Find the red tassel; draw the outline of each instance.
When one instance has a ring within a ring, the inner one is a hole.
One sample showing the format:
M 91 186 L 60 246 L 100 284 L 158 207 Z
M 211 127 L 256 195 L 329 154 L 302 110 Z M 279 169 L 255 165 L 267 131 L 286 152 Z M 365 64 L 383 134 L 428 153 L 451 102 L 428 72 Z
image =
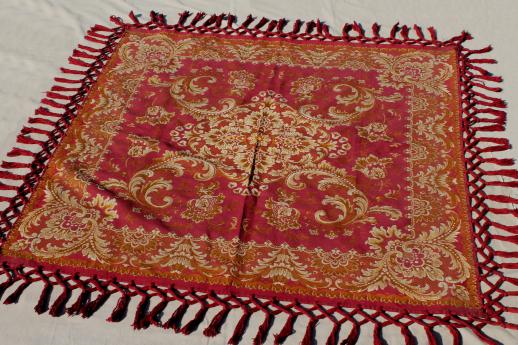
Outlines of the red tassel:
M 17 136 L 17 141 L 18 143 L 27 144 L 40 145 L 38 146 L 44 147 L 45 142 L 43 141 L 37 140 L 30 137 L 24 135 L 24 134 Z
M 416 33 L 420 41 L 421 40 L 425 40 L 425 38 L 422 30 L 420 26 L 416 25 L 414 25 L 414 30 Z
M 300 344 L 303 345 L 309 345 L 313 344 L 315 329 L 318 319 L 315 318 L 311 318 L 308 323 L 306 329 L 306 331 L 302 340 Z
M 20 187 L 19 186 L 7 185 L 1 182 L 0 183 L 0 190 L 16 190 Z M 0 294 L 1 296 L 1 292 L 0 290 Z
M 518 286 L 518 278 L 506 277 L 504 277 L 504 280 L 507 282 L 516 286 Z
M 86 75 L 86 71 L 76 70 L 65 68 L 61 67 L 60 70 L 61 72 L 66 74 L 81 75 Z
M 137 17 L 132 10 L 131 12 L 130 10 L 129 17 L 133 22 L 135 25 L 139 25 L 140 23 Z
M 498 87 L 491 87 L 484 84 L 473 82 L 471 84 L 472 87 L 476 87 L 484 89 L 489 91 L 496 92 L 501 92 L 502 90 L 502 88 Z
M 213 337 L 220 333 L 221 328 L 227 317 L 230 311 L 230 307 L 224 307 L 221 311 L 216 314 L 209 325 L 203 332 L 204 335 L 209 337 Z
M 494 208 L 492 207 L 488 210 L 495 214 L 510 214 L 518 217 L 518 209 L 500 208 Z
M 512 225 L 512 226 L 499 223 L 495 222 L 491 222 L 491 226 L 492 226 L 510 233 L 517 234 L 518 234 L 518 225 Z
M 107 321 L 112 322 L 119 322 L 124 319 L 127 313 L 128 306 L 130 301 L 130 296 L 125 292 L 121 292 L 122 294 L 117 303 L 110 316 L 107 320 Z
M 186 20 L 189 16 L 191 14 L 187 11 L 185 11 L 180 13 L 179 12 L 179 17 L 177 23 L 177 25 L 182 26 L 184 26 Z
M 383 345 L 383 340 L 382 333 L 381 329 L 382 329 L 381 325 L 378 323 L 376 323 L 374 327 L 373 338 L 373 344 L 376 345 Z
M 302 21 L 297 19 L 294 23 L 293 26 L 293 30 L 292 28 L 291 34 L 293 35 L 297 34 L 300 30 L 302 25 Z
M 501 169 L 503 170 L 485 171 L 484 172 L 485 175 L 498 176 L 505 176 L 509 177 L 516 178 L 518 179 L 518 171 L 517 171 L 513 169 Z
M 85 288 L 83 288 L 75 303 L 70 307 L 66 310 L 68 315 L 80 314 L 79 313 L 80 311 L 87 302 L 89 298 L 90 294 L 90 292 Z
M 448 324 L 446 324 L 452 336 L 453 340 L 453 341 L 452 345 L 461 345 L 462 341 L 462 338 L 460 333 L 456 327 L 452 325 Z
M 87 33 L 89 36 L 101 39 L 106 40 L 110 38 L 110 35 L 106 35 L 100 34 L 97 32 L 93 30 L 88 30 Z
M 208 310 L 207 305 L 203 304 L 196 314 L 194 318 L 183 327 L 180 331 L 180 333 L 187 335 L 188 335 L 195 331 L 201 323 L 203 320 Z
M 437 42 L 437 33 L 434 27 L 428 27 L 428 30 L 430 34 L 431 38 L 431 40 L 435 42 L 436 40 Z
M 31 151 L 24 149 L 16 148 L 14 148 L 6 154 L 8 155 L 6 156 L 10 157 L 27 156 L 32 157 L 36 156 L 34 155 L 36 154 Z
M 34 309 L 38 314 L 41 314 L 47 311 L 51 293 L 53 288 L 51 283 L 48 281 L 46 281 L 41 293 L 38 301 L 37 304 Z
M 149 295 L 145 294 L 144 294 L 136 309 L 134 319 L 132 325 L 134 329 L 144 329 L 148 327 L 149 325 L 148 321 L 146 317 L 146 313 L 148 309 L 150 301 L 150 299 Z
M 206 14 L 202 12 L 198 12 L 195 16 L 191 21 L 190 25 L 188 26 L 193 27 L 201 20 L 206 16 Z
M 248 29 L 249 25 L 256 19 L 251 15 L 249 14 L 246 19 L 242 22 L 239 28 L 242 29 Z
M 487 181 L 484 183 L 488 186 L 501 186 L 505 187 L 518 188 L 518 181 Z
M 404 40 L 409 40 L 409 30 L 408 26 L 404 25 L 401 30 L 401 35 Z
M 56 123 L 57 122 L 53 121 L 43 118 L 32 118 L 32 117 L 28 119 L 28 123 L 34 124 L 34 123 L 38 124 L 42 124 L 52 126 L 54 127 Z
M 296 314 L 291 313 L 288 317 L 283 327 L 279 333 L 274 336 L 275 342 L 275 344 L 281 344 L 285 341 L 287 337 L 294 333 L 294 325 L 297 318 Z
M 45 98 L 41 100 L 41 103 L 57 108 L 64 109 L 66 109 L 66 104 L 59 103 L 54 101 L 54 100 L 47 98 Z
M 77 80 L 68 79 L 66 78 L 57 77 L 53 80 L 59 83 L 72 84 L 81 84 L 83 83 L 83 79 Z
M 518 263 L 509 263 L 505 262 L 507 263 L 501 263 L 497 265 L 501 268 L 508 269 L 518 269 Z
M 48 136 L 51 132 L 50 131 L 32 127 L 28 127 L 24 126 L 21 131 L 22 134 L 32 134 L 32 133 L 36 134 L 40 134 Z M 20 163 L 23 164 L 29 164 L 27 163 Z
M 326 342 L 326 345 L 334 345 L 338 344 L 339 333 L 340 329 L 340 325 L 338 322 L 334 322 L 334 325 L 328 338 Z
M 253 344 L 256 345 L 260 345 L 264 343 L 266 339 L 272 323 L 272 316 L 266 309 L 265 312 L 265 318 L 262 324 L 259 326 L 258 331 L 256 335 L 253 340 Z
M 63 289 L 62 293 L 57 298 L 52 305 L 50 309 L 49 314 L 54 317 L 60 316 L 64 311 L 66 306 L 66 304 L 70 298 L 71 294 L 71 292 L 67 285 L 62 285 Z
M 503 166 L 510 166 L 514 165 L 514 159 L 508 159 L 490 158 L 483 158 L 482 157 L 481 162 L 485 163 L 489 163 L 498 165 Z
M 469 59 L 468 61 L 471 63 L 488 64 L 496 64 L 497 62 L 496 60 L 492 59 Z
M 13 162 L 11 162 L 3 161 L 0 166 L 1 168 L 8 169 L 27 168 L 31 166 L 33 164 L 29 163 Z
M 242 309 L 245 311 L 235 327 L 233 335 L 231 337 L 228 342 L 229 345 L 238 345 L 241 340 L 243 336 L 248 325 L 249 320 L 251 316 L 250 310 L 246 309 Z
M 267 23 L 270 21 L 266 18 L 264 17 L 262 18 L 261 18 L 259 22 L 256 24 L 254 28 L 257 30 L 258 30 Z
M 107 291 L 103 291 L 98 295 L 96 299 L 85 304 L 81 309 L 81 315 L 83 318 L 87 318 L 94 314 L 106 301 L 109 297 L 111 295 Z
M 492 240 L 498 240 L 507 242 L 515 244 L 518 244 L 518 235 L 508 236 L 498 235 L 494 234 L 496 235 L 491 235 Z
M 5 299 L 3 303 L 7 305 L 8 304 L 12 304 L 18 302 L 19 299 L 24 290 L 33 282 L 30 280 L 24 280 L 17 288 L 14 292 Z
M 40 107 L 35 111 L 35 115 L 41 115 L 55 117 L 62 117 L 63 115 L 64 114 L 55 113 L 48 110 L 47 108 Z
M 166 307 L 168 303 L 167 297 L 163 297 L 161 301 L 149 312 L 146 318 L 147 318 L 147 324 L 152 324 L 158 326 L 160 326 L 161 322 L 160 321 L 160 316 Z
M 75 57 L 87 59 L 96 60 L 97 58 L 97 56 L 92 55 L 80 50 L 76 49 L 74 49 L 73 52 L 73 56 Z
M 80 90 L 80 88 L 75 88 L 65 87 L 57 85 L 55 85 L 51 87 L 51 91 L 62 92 L 76 92 Z
M 25 175 L 16 174 L 6 171 L 0 171 L 0 178 L 4 179 L 15 180 L 23 180 L 25 176 Z
M 479 75 L 474 75 L 470 77 L 473 79 L 477 79 L 490 81 L 497 82 L 501 82 L 503 81 L 502 77 L 498 76 L 489 75 L 485 74 L 481 74 Z M 474 66 L 470 66 L 471 69 L 476 69 L 472 67 Z
M 485 195 L 486 199 L 498 202 L 505 203 L 518 203 L 518 199 L 512 197 L 501 195 Z
M 69 101 L 72 97 L 72 96 L 63 95 L 55 92 L 48 92 L 47 91 L 46 96 L 53 99 L 65 100 Z
M 403 325 L 400 329 L 402 334 L 405 341 L 405 345 L 414 345 L 415 343 L 414 338 L 409 330 L 407 326 Z
M 380 38 L 380 31 L 381 27 L 378 23 L 374 23 L 372 26 L 372 31 L 374 39 L 375 38 Z
M 306 33 L 307 35 L 311 34 L 316 25 L 314 21 L 310 21 L 306 23 L 305 35 Z
M 341 344 L 342 345 L 356 345 L 359 338 L 360 332 L 360 328 L 357 322 L 353 321 L 355 322 L 352 322 L 352 328 L 348 336 Z
M 267 27 L 266 32 L 273 32 L 273 31 L 277 26 L 278 21 L 274 20 L 273 20 L 271 21 L 270 21 Z
M 494 251 L 494 254 L 501 257 L 508 258 L 518 258 L 518 252 L 514 252 L 500 251 Z
M 178 332 L 180 328 L 181 321 L 187 310 L 189 305 L 187 301 L 183 301 L 181 305 L 177 308 L 170 318 L 170 319 L 162 326 L 167 329 L 172 329 L 176 332 Z
M 12 276 L 9 272 L 9 270 L 4 267 L 5 273 L 8 277 L 8 279 L 0 284 L 0 299 L 3 295 L 3 294 L 15 281 Z
M 353 30 L 359 35 L 357 36 L 362 38 L 366 36 L 364 36 L 364 31 L 361 25 L 355 21 L 352 26 Z
M 227 19 L 227 26 L 226 26 L 228 30 L 232 30 L 233 28 L 233 24 L 234 24 L 236 20 L 236 16 L 234 15 L 228 14 Z
M 427 325 L 427 326 L 424 327 L 427 337 L 428 343 L 430 345 L 438 345 L 432 327 L 431 327 Z
M 396 37 L 396 35 L 399 29 L 399 23 L 395 23 L 390 32 L 390 37 L 391 39 L 395 39 Z
M 108 43 L 108 40 L 103 39 L 99 39 L 89 35 L 84 36 L 84 37 L 86 41 L 87 40 L 91 42 L 97 43 L 105 45 Z
M 491 52 L 493 50 L 492 46 L 489 46 L 476 50 L 465 48 L 464 49 L 467 53 L 466 52 L 466 56 L 469 56 L 475 54 L 479 54 Z

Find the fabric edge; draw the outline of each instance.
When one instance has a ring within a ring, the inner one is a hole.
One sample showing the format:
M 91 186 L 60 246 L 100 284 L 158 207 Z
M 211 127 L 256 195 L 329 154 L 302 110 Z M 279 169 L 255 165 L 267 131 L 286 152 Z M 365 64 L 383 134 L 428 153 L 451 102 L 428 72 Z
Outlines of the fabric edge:
M 464 155 L 474 241 L 474 251 L 478 254 L 479 284 L 486 284 L 489 288 L 481 293 L 486 316 L 468 316 L 448 314 L 415 314 L 404 310 L 395 313 L 379 308 L 375 310 L 364 310 L 360 304 L 353 308 L 340 305 L 329 307 L 317 304 L 308 307 L 295 300 L 285 303 L 274 298 L 265 299 L 254 296 L 218 296 L 215 292 L 179 291 L 173 287 L 161 288 L 153 284 L 140 286 L 131 281 L 104 280 L 94 276 L 85 279 L 80 270 L 74 275 L 66 276 L 57 270 L 50 271 L 41 266 L 35 267 L 11 266 L 5 261 L 1 262 L 0 274 L 8 279 L 0 284 L 0 296 L 10 287 L 18 283 L 17 288 L 4 300 L 4 304 L 15 303 L 26 287 L 37 281 L 43 282 L 44 286 L 35 309 L 39 314 L 48 311 L 50 315 L 77 314 L 87 317 L 96 312 L 113 293 L 122 295 L 107 321 L 117 322 L 125 318 L 130 298 L 141 297 L 135 313 L 133 325 L 135 329 L 145 328 L 152 324 L 186 334 L 194 332 L 204 319 L 209 308 L 221 307 L 202 334 L 209 336 L 218 334 L 230 311 L 235 308 L 241 308 L 243 313 L 228 344 L 238 344 L 245 332 L 252 313 L 262 312 L 265 317 L 254 339 L 254 345 L 265 342 L 276 314 L 287 314 L 287 320 L 280 332 L 275 335 L 275 343 L 282 344 L 294 331 L 293 326 L 299 315 L 308 319 L 302 345 L 312 344 L 317 323 L 321 318 L 333 322 L 333 329 L 326 344 L 337 344 L 341 325 L 350 322 L 352 329 L 343 344 L 356 344 L 362 325 L 370 324 L 374 325 L 373 344 L 382 342 L 382 328 L 391 324 L 399 327 L 406 345 L 414 343 L 409 325 L 418 324 L 424 328 L 430 344 L 438 344 L 433 327 L 446 326 L 450 331 L 456 345 L 462 339 L 458 328 L 468 328 L 487 344 L 498 343 L 483 333 L 482 328 L 489 325 L 518 329 L 518 325 L 506 323 L 504 313 L 518 313 L 518 307 L 509 306 L 501 299 L 518 294 L 504 291 L 502 285 L 506 283 L 518 286 L 518 279 L 507 276 L 505 270 L 518 268 L 518 262 L 496 262 L 498 258 L 518 258 L 518 253 L 497 251 L 489 246 L 491 239 L 517 244 L 518 227 L 490 221 L 490 214 L 505 214 L 518 219 L 518 211 L 507 207 L 492 207 L 487 200 L 505 204 L 518 203 L 517 199 L 505 195 L 489 193 L 484 190 L 487 185 L 507 189 L 518 187 L 518 172 L 512 168 L 513 159 L 483 158 L 482 153 L 506 151 L 511 147 L 505 138 L 480 136 L 481 132 L 500 132 L 505 130 L 505 102 L 488 95 L 488 92 L 500 92 L 501 88 L 487 85 L 503 81 L 480 66 L 495 63 L 492 59 L 472 58 L 490 51 L 490 47 L 477 50 L 466 49 L 462 44 L 472 37 L 465 32 L 446 41 L 438 41 L 435 29 L 431 27 L 425 33 L 417 24 L 413 27 L 394 25 L 386 38 L 380 35 L 380 25 L 374 23 L 368 35 L 359 23 L 344 24 L 341 36 L 332 35 L 327 25 L 318 20 L 305 23 L 297 19 L 294 23 L 292 31 L 285 31 L 286 19 L 272 20 L 248 16 L 238 28 L 235 24 L 236 17 L 232 15 L 213 15 L 206 18 L 203 12 L 192 15 L 188 12 L 180 13 L 177 24 L 167 25 L 164 15 L 151 12 L 150 21 L 142 23 L 132 11 L 129 16 L 131 23 L 126 23 L 116 16 L 110 19 L 117 26 L 111 29 L 97 24 L 86 33 L 85 40 L 105 46 L 101 48 L 79 45 L 68 60 L 74 69 L 62 68 L 62 72 L 80 79 L 55 78 L 56 84 L 42 101 L 42 105 L 28 121 L 31 126 L 24 127 L 17 139 L 17 147 L 8 153 L 7 157 L 28 157 L 32 162 L 1 162 L 0 178 L 19 185 L 0 183 L 0 201 L 10 204 L 0 215 L 0 248 L 37 184 L 55 149 L 76 115 L 124 32 L 130 28 L 169 29 L 181 32 L 211 33 L 236 36 L 273 37 L 297 40 L 339 41 L 352 43 L 433 47 L 454 47 L 458 52 Z M 177 301 L 181 304 L 164 324 L 160 320 L 160 316 L 170 301 Z M 193 319 L 182 326 L 182 319 L 189 307 L 194 305 L 200 306 Z M 63 291 L 49 307 L 53 287 L 60 285 Z M 74 289 L 82 291 L 71 308 L 66 306 Z M 160 302 L 150 309 L 151 297 L 160 297 Z M 495 228 L 512 235 L 493 234 Z M 488 175 L 501 180 L 487 180 Z

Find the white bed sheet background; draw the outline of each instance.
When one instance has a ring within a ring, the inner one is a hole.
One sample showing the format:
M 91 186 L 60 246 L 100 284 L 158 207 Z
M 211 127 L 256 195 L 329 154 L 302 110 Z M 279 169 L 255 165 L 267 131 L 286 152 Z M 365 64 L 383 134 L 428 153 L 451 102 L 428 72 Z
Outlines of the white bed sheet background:
M 505 77 L 503 97 L 509 104 L 508 136 L 514 145 L 512 156 L 516 157 L 518 150 L 518 70 L 516 63 L 518 52 L 518 1 L 512 0 L 489 1 L 479 0 L 399 0 L 352 0 L 348 1 L 330 0 L 246 0 L 238 1 L 184 0 L 142 1 L 104 0 L 0 0 L 0 160 L 15 143 L 16 136 L 43 96 L 50 87 L 59 67 L 66 65 L 66 60 L 89 27 L 95 24 L 108 24 L 109 15 L 117 15 L 126 19 L 130 10 L 141 13 L 146 20 L 150 9 L 166 14 L 171 22 L 176 21 L 178 12 L 185 10 L 213 13 L 235 13 L 241 21 L 249 13 L 274 19 L 280 18 L 309 20 L 319 18 L 331 26 L 334 32 L 340 31 L 344 22 L 358 21 L 368 29 L 373 22 L 379 22 L 387 31 L 396 22 L 407 25 L 416 23 L 424 27 L 435 26 L 441 39 L 445 39 L 467 30 L 474 35 L 473 48 L 481 48 L 491 43 L 495 49 L 490 56 L 498 60 L 500 64 L 488 66 L 494 73 Z M 0 344 L 5 345 L 36 344 L 42 345 L 117 344 L 135 345 L 140 344 L 225 344 L 232 333 L 240 311 L 233 311 L 222 329 L 222 334 L 214 338 L 206 338 L 201 333 L 208 323 L 203 323 L 195 334 L 188 337 L 154 327 L 139 332 L 131 329 L 132 314 L 137 302 L 132 300 L 128 317 L 121 323 L 107 323 L 105 319 L 116 302 L 112 299 L 91 318 L 69 317 L 52 318 L 46 314 L 39 316 L 33 311 L 40 289 L 40 285 L 30 287 L 16 305 L 0 305 Z M 494 335 L 504 344 L 518 344 L 518 333 L 489 327 L 487 332 Z M 389 344 L 401 344 L 401 337 L 398 328 L 388 327 L 383 333 Z M 242 344 L 250 344 L 262 316 L 256 315 L 251 320 L 251 332 L 245 334 Z M 306 322 L 301 317 L 296 326 L 299 331 L 288 339 L 287 344 L 297 344 L 303 335 Z M 372 344 L 371 331 L 362 329 L 360 344 Z M 282 327 L 284 318 L 274 324 L 267 341 L 271 345 L 274 334 Z M 330 327 L 316 334 L 318 344 L 325 343 Z M 413 329 L 418 336 L 419 343 L 427 344 L 424 332 L 417 327 Z M 465 344 L 478 344 L 479 340 L 462 331 L 465 336 Z M 443 335 L 444 345 L 452 342 L 446 330 L 437 329 Z M 342 338 L 347 332 L 347 327 L 343 327 Z

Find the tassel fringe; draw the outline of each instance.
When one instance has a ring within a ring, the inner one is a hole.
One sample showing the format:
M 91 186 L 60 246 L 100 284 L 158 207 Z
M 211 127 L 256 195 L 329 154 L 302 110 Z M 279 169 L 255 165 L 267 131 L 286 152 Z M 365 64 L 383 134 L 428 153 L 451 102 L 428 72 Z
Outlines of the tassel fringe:
M 56 83 L 41 101 L 42 106 L 37 109 L 17 138 L 18 145 L 7 153 L 8 157 L 28 157 L 31 162 L 3 161 L 0 166 L 0 202 L 6 205 L 0 216 L 0 245 L 2 244 L 35 187 L 56 147 L 72 122 L 123 34 L 133 28 L 255 37 L 276 37 L 291 40 L 312 40 L 373 45 L 394 44 L 408 46 L 456 47 L 458 54 L 461 89 L 462 123 L 466 171 L 471 203 L 472 224 L 477 254 L 482 257 L 479 268 L 484 315 L 453 316 L 449 314 L 434 314 L 425 309 L 411 314 L 404 309 L 390 315 L 381 309 L 372 310 L 364 306 L 341 306 L 303 305 L 295 300 L 283 305 L 275 299 L 237 296 L 230 294 L 219 296 L 214 292 L 184 291 L 171 286 L 166 288 L 103 279 L 36 267 L 11 265 L 5 257 L 0 264 L 0 298 L 6 295 L 3 304 L 16 303 L 27 287 L 36 281 L 44 284 L 35 308 L 36 312 L 59 316 L 65 314 L 91 317 L 113 294 L 119 298 L 107 321 L 118 322 L 125 318 L 132 298 L 139 300 L 134 316 L 133 327 L 139 330 L 154 325 L 185 334 L 193 333 L 203 323 L 212 307 L 218 309 L 203 331 L 204 336 L 212 337 L 219 334 L 233 308 L 242 313 L 227 344 L 238 344 L 245 338 L 250 318 L 257 312 L 264 317 L 253 338 L 247 338 L 244 343 L 262 344 L 266 341 L 275 318 L 281 313 L 287 317 L 278 334 L 273 336 L 276 345 L 288 342 L 298 319 L 307 322 L 301 345 L 311 344 L 321 321 L 332 322 L 333 327 L 325 344 L 357 344 L 363 325 L 374 325 L 372 340 L 375 345 L 383 343 L 383 327 L 394 324 L 401 329 L 402 344 L 415 344 L 409 325 L 422 326 L 430 344 L 438 344 L 434 330 L 435 326 L 447 326 L 455 345 L 462 343 L 461 327 L 471 332 L 487 345 L 497 343 L 482 331 L 487 324 L 518 330 L 518 325 L 505 321 L 508 314 L 518 312 L 515 297 L 513 305 L 508 305 L 501 299 L 506 296 L 516 297 L 517 293 L 504 291 L 503 284 L 518 286 L 518 279 L 507 276 L 507 269 L 518 269 L 518 256 L 516 252 L 495 250 L 489 245 L 493 240 L 518 245 L 518 226 L 499 223 L 493 215 L 505 214 L 516 222 L 518 198 L 511 193 L 518 185 L 518 175 L 512 159 L 488 157 L 487 153 L 504 152 L 510 148 L 508 140 L 491 136 L 495 132 L 502 132 L 506 123 L 505 102 L 494 95 L 503 89 L 493 84 L 503 81 L 501 77 L 492 75 L 484 66 L 494 64 L 496 60 L 478 56 L 491 52 L 491 47 L 476 50 L 465 48 L 462 44 L 472 36 L 465 32 L 446 41 L 439 40 L 435 29 L 394 25 L 384 38 L 380 25 L 376 23 L 366 30 L 359 23 L 345 24 L 340 35 L 332 35 L 327 24 L 319 20 L 306 22 L 296 20 L 290 25 L 286 19 L 272 20 L 249 16 L 237 25 L 235 16 L 180 13 L 177 24 L 168 25 L 163 14 L 152 12 L 149 21 L 143 22 L 131 11 L 129 24 L 116 16 L 110 18 L 115 27 L 95 25 L 84 36 L 89 45 L 79 44 L 68 61 L 71 66 L 60 69 L 66 76 L 54 78 Z M 170 318 L 163 315 L 169 303 L 178 303 Z M 340 328 L 347 324 L 351 329 L 344 339 L 340 339 Z M 190 308 L 196 310 L 191 320 L 183 320 Z M 150 304 L 154 296 L 160 300 L 152 309 Z M 58 297 L 49 305 L 53 293 Z M 71 301 L 75 289 L 79 293 Z

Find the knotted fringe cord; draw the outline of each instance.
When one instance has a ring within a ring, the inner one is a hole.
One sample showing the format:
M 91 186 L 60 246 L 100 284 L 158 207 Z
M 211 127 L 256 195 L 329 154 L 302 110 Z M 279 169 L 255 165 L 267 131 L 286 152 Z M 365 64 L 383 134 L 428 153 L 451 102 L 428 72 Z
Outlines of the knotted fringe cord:
M 497 251 L 489 246 L 492 240 L 518 244 L 518 226 L 506 224 L 492 220 L 492 214 L 508 216 L 515 225 L 518 212 L 510 206 L 518 200 L 507 195 L 493 193 L 491 188 L 498 187 L 501 193 L 518 187 L 518 173 L 512 167 L 513 159 L 487 157 L 488 153 L 506 151 L 510 146 L 506 139 L 491 136 L 492 132 L 503 132 L 506 118 L 504 101 L 487 94 L 502 91 L 493 84 L 502 80 L 481 67 L 496 61 L 475 56 L 489 52 L 490 47 L 478 50 L 466 49 L 462 44 L 472 37 L 465 32 L 446 41 L 438 41 L 435 29 L 394 25 L 388 37 L 381 37 L 379 24 L 373 24 L 369 34 L 357 23 L 344 25 L 341 35 L 332 35 L 327 25 L 318 20 L 305 23 L 296 19 L 290 31 L 285 29 L 288 20 L 259 19 L 249 16 L 239 26 L 235 25 L 236 17 L 232 15 L 213 15 L 181 13 L 177 24 L 167 25 L 164 15 L 151 12 L 151 19 L 143 24 L 130 12 L 131 23 L 124 23 L 119 17 L 110 18 L 117 27 L 111 28 L 97 25 L 87 32 L 86 41 L 104 46 L 97 48 L 79 44 L 69 61 L 73 68 L 61 68 L 67 76 L 55 78 L 56 83 L 17 139 L 19 145 L 8 153 L 8 157 L 24 158 L 32 162 L 6 161 L 1 164 L 0 179 L 0 201 L 9 204 L 0 215 L 1 245 L 33 191 L 51 155 L 80 109 L 88 93 L 124 32 L 132 28 L 254 37 L 279 37 L 291 40 L 312 40 L 362 43 L 371 45 L 394 44 L 410 46 L 456 47 L 458 54 L 462 101 L 465 162 L 468 176 L 473 228 L 478 259 L 484 316 L 466 316 L 428 313 L 424 308 L 422 313 L 388 312 L 380 307 L 375 310 L 363 308 L 359 303 L 356 307 L 312 305 L 301 304 L 297 301 L 281 302 L 273 298 L 265 299 L 254 296 L 218 295 L 211 291 L 179 290 L 175 286 L 137 285 L 134 281 L 103 280 L 95 276 L 87 277 L 79 270 L 73 276 L 39 267 L 10 266 L 6 261 L 0 263 L 0 297 L 7 292 L 4 304 L 15 303 L 26 288 L 35 281 L 43 284 L 41 295 L 35 308 L 38 313 L 48 312 L 53 316 L 80 314 L 84 317 L 92 316 L 113 294 L 118 301 L 107 321 L 118 322 L 126 316 L 130 300 L 134 297 L 138 300 L 133 325 L 137 330 L 153 325 L 190 335 L 199 328 L 211 308 L 217 308 L 203 334 L 210 337 L 217 335 L 232 309 L 238 309 L 240 316 L 228 343 L 237 344 L 244 338 L 251 316 L 259 312 L 263 318 L 257 331 L 251 330 L 254 344 L 263 344 L 270 335 L 276 344 L 283 344 L 294 332 L 294 325 L 298 320 L 307 326 L 301 344 L 311 345 L 320 319 L 334 325 L 325 344 L 356 344 L 364 325 L 370 324 L 374 331 L 368 335 L 375 345 L 383 343 L 383 327 L 390 325 L 400 328 L 402 344 L 413 344 L 415 340 L 409 326 L 422 327 L 430 344 L 439 344 L 437 328 L 446 327 L 455 345 L 461 344 L 460 328 L 468 329 L 486 344 L 498 344 L 482 331 L 487 324 L 518 330 L 518 325 L 506 322 L 506 314 L 518 312 L 518 306 L 507 305 L 518 293 L 504 290 L 503 285 L 518 287 L 518 279 L 507 276 L 508 270 L 518 268 L 518 256 L 515 252 Z M 276 334 L 269 334 L 278 314 L 284 314 L 287 318 Z M 163 315 L 170 301 L 177 305 L 171 315 Z M 340 329 L 343 324 L 350 329 L 340 342 Z M 80 291 L 74 301 L 70 301 L 74 289 Z M 49 306 L 53 292 L 57 296 Z M 186 320 L 189 311 L 195 315 Z M 156 298 L 159 302 L 151 306 Z

